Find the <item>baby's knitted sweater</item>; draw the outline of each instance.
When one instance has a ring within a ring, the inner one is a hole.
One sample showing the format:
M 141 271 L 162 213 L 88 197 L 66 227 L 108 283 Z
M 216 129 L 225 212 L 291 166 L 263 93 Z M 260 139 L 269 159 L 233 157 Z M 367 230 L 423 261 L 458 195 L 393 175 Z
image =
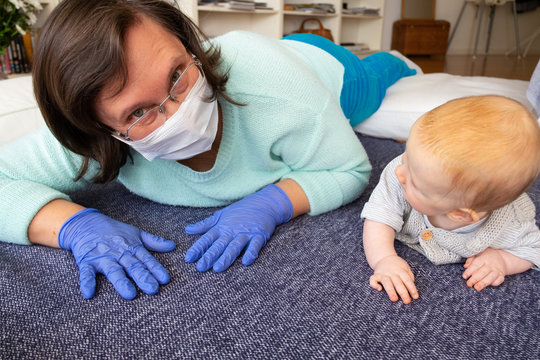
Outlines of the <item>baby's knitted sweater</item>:
M 536 267 L 540 266 L 540 232 L 535 221 L 535 206 L 527 195 L 523 194 L 511 203 L 492 212 L 486 220 L 476 229 L 472 231 L 450 231 L 427 225 L 423 215 L 412 208 L 403 195 L 400 183 L 395 175 L 395 168 L 401 164 L 401 155 L 391 161 L 382 172 L 380 180 L 362 211 L 361 217 L 388 225 L 396 231 L 396 238 L 411 247 L 425 255 L 429 260 L 436 264 L 456 263 L 481 252 L 487 248 L 503 249 L 516 256 L 534 263 Z
M 157 159 L 150 162 L 133 150 L 133 160 L 120 169 L 118 180 L 134 193 L 157 202 L 174 205 L 212 207 L 230 204 L 272 183 L 288 178 L 295 180 L 307 195 L 310 206 L 310 214 L 315 215 L 334 209 L 357 198 L 366 186 L 371 168 L 366 153 L 340 107 L 340 95 L 343 79 L 344 68 L 334 57 L 315 47 L 296 41 L 277 40 L 246 32 L 233 32 L 211 40 L 221 48 L 223 59 L 222 68 L 230 73 L 225 94 L 245 106 L 233 105 L 219 98 L 223 115 L 223 135 L 214 167 L 207 172 L 197 172 L 174 161 Z M 82 161 L 81 157 L 63 148 L 47 129 L 47 127 L 0 149 L 0 240 L 28 244 L 27 229 L 36 212 L 53 199 L 69 199 L 70 193 L 87 187 L 98 169 L 98 163 L 90 162 L 90 171 L 79 182 L 74 182 Z

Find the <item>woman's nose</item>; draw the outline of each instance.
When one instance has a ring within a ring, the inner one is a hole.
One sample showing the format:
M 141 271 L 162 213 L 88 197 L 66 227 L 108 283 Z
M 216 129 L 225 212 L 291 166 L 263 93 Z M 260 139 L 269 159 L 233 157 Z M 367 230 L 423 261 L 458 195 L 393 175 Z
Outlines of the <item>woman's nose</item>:
M 178 111 L 180 104 L 180 102 L 173 100 L 173 98 L 169 96 L 166 101 L 163 102 L 160 108 L 161 112 L 165 114 L 167 119 L 169 119 L 172 115 Z

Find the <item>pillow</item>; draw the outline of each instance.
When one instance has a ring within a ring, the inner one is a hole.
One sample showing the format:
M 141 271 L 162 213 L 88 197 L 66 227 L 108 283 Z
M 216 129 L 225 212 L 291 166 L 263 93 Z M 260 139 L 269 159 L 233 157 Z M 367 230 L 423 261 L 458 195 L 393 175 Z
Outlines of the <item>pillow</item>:
M 40 127 L 45 124 L 33 94 L 31 76 L 22 76 L 0 81 L 0 127 L 2 130 L 0 133 L 0 146 L 19 138 Z
M 422 115 L 432 109 L 452 99 L 467 96 L 492 94 L 505 96 L 516 100 L 523 104 L 534 113 L 532 105 L 528 101 L 526 93 L 529 82 L 528 81 L 476 76 L 461 76 L 442 73 L 432 73 L 401 78 L 393 86 L 389 87 L 380 107 L 373 115 L 355 127 L 355 131 L 370 136 L 400 140 L 406 140 L 413 123 Z

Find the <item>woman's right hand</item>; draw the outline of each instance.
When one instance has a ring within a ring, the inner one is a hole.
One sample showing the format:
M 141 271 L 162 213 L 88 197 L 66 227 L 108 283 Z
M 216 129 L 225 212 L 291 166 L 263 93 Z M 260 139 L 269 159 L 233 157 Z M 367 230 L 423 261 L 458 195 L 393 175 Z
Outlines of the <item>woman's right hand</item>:
M 194 224 L 187 225 L 185 229 L 188 234 L 197 235 L 203 235 L 186 251 L 185 260 L 191 263 L 197 261 L 197 270 L 203 272 L 212 268 L 216 272 L 221 272 L 225 270 L 233 263 L 243 250 L 245 251 L 241 262 L 246 266 L 251 265 L 258 257 L 259 252 L 269 239 L 277 226 L 290 220 L 294 212 L 294 208 L 287 193 L 277 185 L 272 184 L 216 212 L 211 216 Z
M 397 255 L 390 255 L 379 260 L 374 267 L 374 273 L 370 278 L 370 286 L 378 291 L 382 291 L 383 287 L 392 302 L 397 302 L 400 297 L 405 305 L 411 302 L 411 297 L 415 300 L 419 298 L 418 292 L 414 283 L 414 276 L 407 262 Z
M 135 227 L 115 220 L 102 214 L 97 209 L 83 209 L 71 216 L 62 226 L 58 235 L 58 242 L 60 247 L 72 251 L 80 272 L 80 288 L 83 295 L 87 299 L 94 296 L 96 287 L 96 273 L 103 273 L 122 297 L 129 300 L 134 298 L 137 293 L 136 288 L 128 278 L 126 272 L 135 282 L 141 290 L 148 294 L 154 294 L 158 292 L 159 286 L 169 282 L 170 277 L 167 271 L 147 250 L 162 252 L 168 252 L 175 249 L 175 243 L 157 236 L 150 234 Z

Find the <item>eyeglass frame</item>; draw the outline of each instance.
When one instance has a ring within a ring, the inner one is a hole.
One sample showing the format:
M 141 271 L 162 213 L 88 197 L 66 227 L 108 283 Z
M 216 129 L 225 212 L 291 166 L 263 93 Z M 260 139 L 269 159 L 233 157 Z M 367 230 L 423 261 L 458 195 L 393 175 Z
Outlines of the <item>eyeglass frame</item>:
M 174 88 L 181 80 L 185 74 L 193 65 L 197 66 L 202 76 L 204 76 L 204 73 L 202 69 L 202 64 L 198 58 L 194 55 L 192 55 L 193 61 L 189 64 L 186 67 L 181 73 L 178 79 L 172 84 L 170 88 L 167 96 L 160 104 L 155 106 L 150 109 L 144 114 L 129 125 L 126 131 L 125 135 L 119 131 L 115 131 L 116 135 L 121 137 L 128 141 L 135 141 L 129 137 L 129 130 L 139 122 L 143 119 L 151 112 L 158 108 L 159 113 L 165 113 L 163 106 L 167 100 L 171 99 L 173 102 L 179 102 L 171 93 Z

